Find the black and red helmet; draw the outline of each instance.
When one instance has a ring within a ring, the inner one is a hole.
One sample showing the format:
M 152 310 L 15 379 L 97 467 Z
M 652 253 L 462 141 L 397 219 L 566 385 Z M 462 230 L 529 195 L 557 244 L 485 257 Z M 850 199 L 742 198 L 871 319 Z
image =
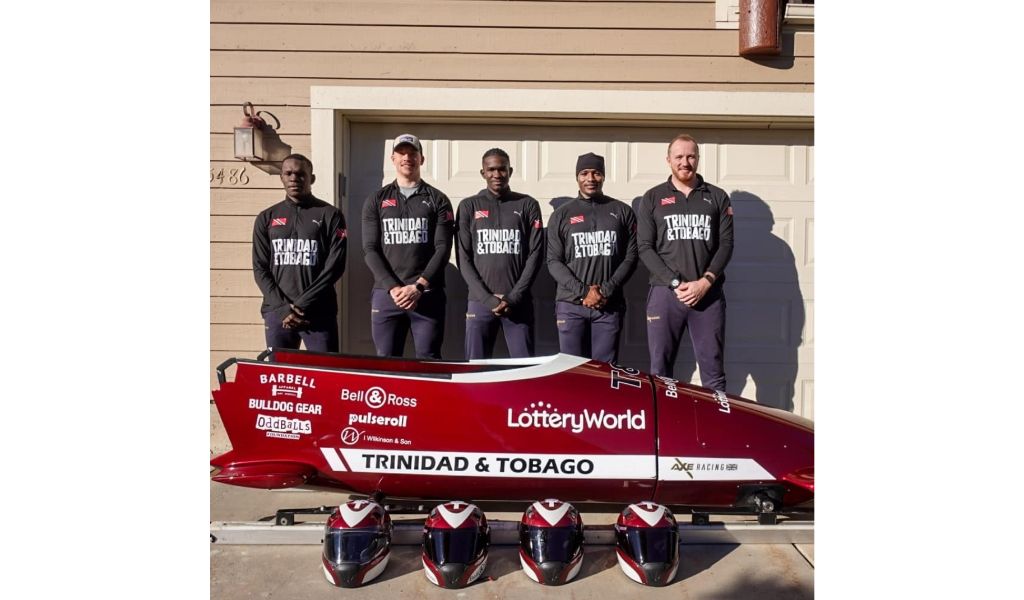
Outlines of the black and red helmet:
M 584 536 L 581 514 L 570 504 L 556 499 L 548 499 L 531 504 L 524 513 L 519 525 L 520 544 L 519 553 L 521 563 L 525 572 L 532 580 L 545 585 L 561 585 L 573 579 L 578 573 L 582 564 Z
M 459 501 L 452 501 L 436 506 L 429 514 L 424 524 L 422 560 L 426 577 L 434 584 L 444 588 L 463 588 L 479 578 L 485 569 L 490 538 L 490 531 L 484 514 L 475 504 Z
M 391 518 L 380 504 L 366 500 L 355 500 L 340 505 L 330 516 L 325 526 L 322 566 L 326 578 L 333 585 L 346 588 L 357 587 L 372 580 L 383 571 L 389 561 L 392 530 Z
M 619 566 L 629 578 L 642 584 L 652 586 L 665 586 L 674 579 L 679 563 L 679 536 L 676 519 L 667 507 L 651 502 L 641 502 L 629 506 L 620 514 L 615 525 L 616 543 L 616 552 Z

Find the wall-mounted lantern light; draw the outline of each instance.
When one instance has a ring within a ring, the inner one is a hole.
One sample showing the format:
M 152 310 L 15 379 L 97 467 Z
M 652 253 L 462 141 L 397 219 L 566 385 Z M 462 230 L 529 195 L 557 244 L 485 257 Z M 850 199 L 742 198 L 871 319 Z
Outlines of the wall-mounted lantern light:
M 246 102 L 243 106 L 243 113 L 244 117 L 240 125 L 234 128 L 234 154 L 236 159 L 248 161 L 261 161 L 265 159 L 264 135 L 263 129 L 268 124 L 259 116 L 251 102 Z

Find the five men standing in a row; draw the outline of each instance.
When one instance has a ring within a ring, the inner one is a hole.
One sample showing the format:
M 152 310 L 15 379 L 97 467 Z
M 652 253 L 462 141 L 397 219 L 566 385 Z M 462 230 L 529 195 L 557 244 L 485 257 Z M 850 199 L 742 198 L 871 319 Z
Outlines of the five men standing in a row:
M 699 153 L 697 141 L 681 134 L 669 143 L 667 159 L 672 176 L 637 199 L 634 208 L 603 194 L 605 159 L 590 152 L 579 157 L 575 168 L 579 195 L 556 208 L 547 227 L 546 264 L 556 283 L 555 309 L 560 351 L 616 363 L 625 307 L 623 287 L 641 259 L 650 273 L 647 314 L 651 374 L 671 376 L 682 333 L 689 326 L 703 386 L 724 391 L 723 347 L 725 322 L 724 271 L 733 249 L 733 213 L 728 195 L 698 175 Z M 539 203 L 532 197 L 511 191 L 509 183 L 513 170 L 507 153 L 497 147 L 484 153 L 481 172 L 487 188 L 460 202 L 457 217 L 447 196 L 422 180 L 423 150 L 416 136 L 404 134 L 395 139 L 391 156 L 397 178 L 367 199 L 361 214 L 364 257 L 375 278 L 371 298 L 371 329 L 378 356 L 400 356 L 410 329 L 418 358 L 440 358 L 445 322 L 444 270 L 455 238 L 458 267 L 468 286 L 465 347 L 467 359 L 490 358 L 500 327 L 512 357 L 530 357 L 534 351 L 534 309 L 530 290 L 544 257 L 544 230 Z M 311 196 L 312 164 L 299 154 L 284 160 L 281 175 L 288 198 L 258 215 L 254 228 L 253 264 L 257 282 L 264 295 L 263 311 L 268 347 L 298 347 L 300 337 L 309 350 L 337 351 L 336 303 L 333 286 L 343 271 L 347 238 L 344 220 L 339 210 Z

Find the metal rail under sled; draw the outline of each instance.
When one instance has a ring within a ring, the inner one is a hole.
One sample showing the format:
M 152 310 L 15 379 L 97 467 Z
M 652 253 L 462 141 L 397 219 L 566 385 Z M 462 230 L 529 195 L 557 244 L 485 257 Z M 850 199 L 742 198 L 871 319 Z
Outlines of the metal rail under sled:
M 768 525 L 753 523 L 731 523 L 713 522 L 705 525 L 679 524 L 680 544 L 813 544 L 813 522 L 801 521 L 787 521 L 778 524 Z M 211 542 L 218 544 L 241 545 L 318 545 L 323 542 L 324 523 L 304 523 L 293 525 L 280 525 L 264 522 L 211 522 Z M 515 545 L 519 543 L 518 521 L 498 520 L 489 521 L 491 532 L 491 543 L 495 545 Z M 399 545 L 418 545 L 422 543 L 422 522 L 397 522 L 394 527 L 392 543 Z M 613 525 L 595 525 L 584 527 L 585 542 L 592 545 L 610 545 L 615 543 Z

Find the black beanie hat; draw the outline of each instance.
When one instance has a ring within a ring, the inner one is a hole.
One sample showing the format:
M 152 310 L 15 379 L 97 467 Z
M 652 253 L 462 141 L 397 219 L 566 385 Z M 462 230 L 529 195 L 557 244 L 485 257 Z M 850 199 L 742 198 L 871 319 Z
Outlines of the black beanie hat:
M 605 170 L 604 157 L 592 153 L 588 153 L 579 156 L 576 165 L 576 174 L 583 170 L 590 169 L 594 169 L 604 174 Z

